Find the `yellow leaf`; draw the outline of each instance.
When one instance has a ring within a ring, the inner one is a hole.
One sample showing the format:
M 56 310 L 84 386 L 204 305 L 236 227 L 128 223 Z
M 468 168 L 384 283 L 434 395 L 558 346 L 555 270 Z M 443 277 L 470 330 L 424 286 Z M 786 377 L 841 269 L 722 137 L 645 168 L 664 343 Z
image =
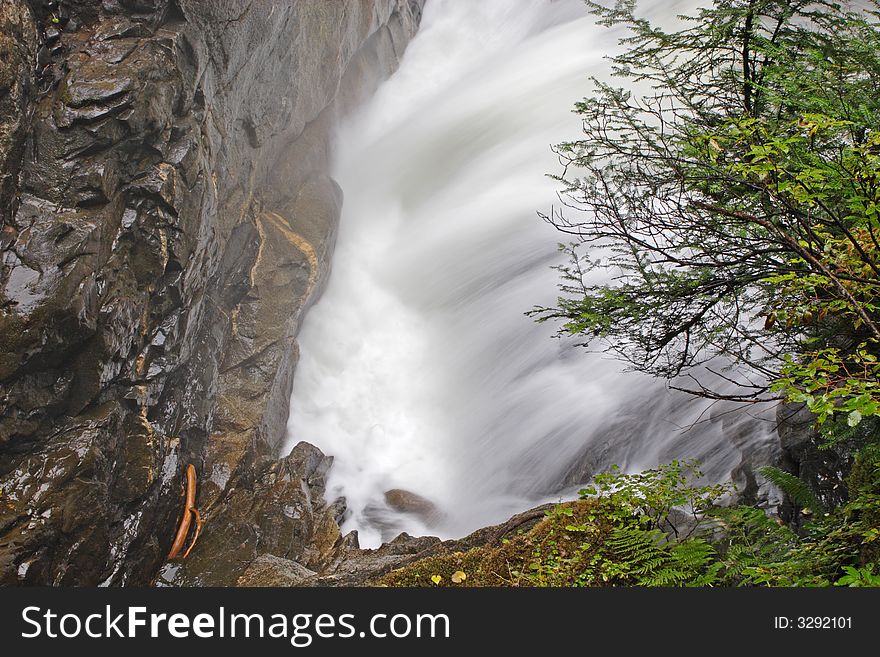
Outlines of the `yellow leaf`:
M 463 582 L 467 577 L 466 573 L 460 570 L 454 573 L 451 577 L 452 581 L 457 584 Z
M 440 581 L 441 583 L 442 577 L 439 575 L 432 575 L 431 580 L 435 585 L 439 585 Z

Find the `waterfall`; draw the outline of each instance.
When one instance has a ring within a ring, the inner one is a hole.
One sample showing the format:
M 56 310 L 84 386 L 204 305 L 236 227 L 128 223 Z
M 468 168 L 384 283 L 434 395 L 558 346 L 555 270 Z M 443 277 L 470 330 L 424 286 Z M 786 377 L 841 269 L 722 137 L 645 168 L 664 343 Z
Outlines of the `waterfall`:
M 624 369 L 620 362 L 553 337 L 555 326 L 537 323 L 523 314 L 536 305 L 552 305 L 557 294 L 560 234 L 536 215 L 555 204 L 558 185 L 544 175 L 561 171 L 550 145 L 577 137 L 581 126 L 572 105 L 591 91 L 590 76 L 608 77 L 608 56 L 618 51 L 619 30 L 596 26 L 581 0 L 428 0 L 420 32 L 406 52 L 398 72 L 339 130 L 335 174 L 346 195 L 329 287 L 305 319 L 300 336 L 301 358 L 295 374 L 287 447 L 304 439 L 335 458 L 326 496 L 345 495 L 350 511 L 342 529 L 358 529 L 362 546 L 375 546 L 401 531 L 450 537 L 502 520 L 537 503 L 571 496 L 591 473 L 615 463 L 632 471 L 677 458 L 699 458 L 708 476 L 723 480 L 740 461 L 742 444 L 731 438 L 743 417 L 713 412 L 706 402 L 669 391 L 665 383 Z M 394 488 L 413 492 L 437 505 L 432 512 L 402 513 L 389 507 L 383 493 Z M 695 3 L 652 0 L 642 3 L 641 12 L 667 24 Z

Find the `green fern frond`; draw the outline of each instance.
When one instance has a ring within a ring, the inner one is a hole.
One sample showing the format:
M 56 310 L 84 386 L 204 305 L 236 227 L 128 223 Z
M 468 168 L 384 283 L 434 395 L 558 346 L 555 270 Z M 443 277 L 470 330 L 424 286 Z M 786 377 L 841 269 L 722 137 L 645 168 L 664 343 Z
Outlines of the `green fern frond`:
M 684 585 L 688 587 L 702 587 L 713 586 L 721 582 L 721 574 L 725 565 L 722 561 L 717 561 L 708 565 L 704 572 L 700 574 Z
M 824 505 L 808 486 L 801 480 L 792 474 L 772 466 L 766 466 L 759 469 L 759 473 L 783 491 L 794 503 L 803 508 L 808 508 L 814 511 L 824 513 L 826 510 Z
M 721 545 L 723 569 L 721 580 L 728 585 L 762 585 L 768 583 L 768 577 L 772 579 L 780 577 L 792 549 L 797 543 L 797 536 L 787 527 L 779 524 L 759 508 L 741 506 L 715 510 L 712 515 L 719 520 L 724 528 L 725 538 Z
M 678 542 L 667 542 L 664 534 L 656 530 L 645 530 L 631 525 L 614 529 L 606 543 L 619 574 L 636 585 L 661 587 L 690 585 L 707 586 L 716 582 L 719 568 L 709 568 L 716 555 L 714 548 L 703 539 L 690 539 Z

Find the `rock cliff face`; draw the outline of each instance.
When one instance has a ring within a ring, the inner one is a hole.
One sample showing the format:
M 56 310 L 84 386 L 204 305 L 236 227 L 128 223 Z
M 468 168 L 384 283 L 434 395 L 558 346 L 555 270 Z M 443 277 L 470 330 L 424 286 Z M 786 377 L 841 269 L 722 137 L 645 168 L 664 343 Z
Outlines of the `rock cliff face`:
M 0 479 L 0 584 L 148 584 L 156 579 L 178 584 L 232 584 L 256 556 L 267 553 L 319 570 L 346 546 L 335 523 L 342 506 L 323 501 L 323 478 L 331 460 L 305 443 L 287 458 L 276 460 L 286 424 L 299 321 L 326 279 L 343 193 L 327 175 L 331 129 L 338 116 L 393 70 L 420 17 L 422 0 L 6 0 L 0 4 Z M 184 566 L 163 565 L 182 510 L 182 473 L 187 462 L 197 466 L 204 533 Z

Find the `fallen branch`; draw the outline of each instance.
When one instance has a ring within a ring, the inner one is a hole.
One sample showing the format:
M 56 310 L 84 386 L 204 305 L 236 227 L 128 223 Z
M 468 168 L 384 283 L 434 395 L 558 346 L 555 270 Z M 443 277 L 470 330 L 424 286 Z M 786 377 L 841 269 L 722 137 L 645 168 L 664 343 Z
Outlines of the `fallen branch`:
M 546 511 L 554 506 L 553 504 L 546 504 L 541 506 L 514 516 L 498 528 L 492 537 L 487 542 L 488 545 L 496 545 L 507 535 L 514 530 L 529 522 L 539 519 L 543 519 L 546 515 Z
M 200 533 L 202 526 L 201 518 L 198 510 L 195 505 L 196 491 L 196 472 L 193 464 L 188 464 L 186 472 L 187 482 L 183 515 L 174 541 L 168 556 L 169 560 L 177 558 L 182 550 L 189 532 L 193 515 L 196 521 L 196 528 L 191 542 L 181 558 L 185 559 L 194 547 Z

